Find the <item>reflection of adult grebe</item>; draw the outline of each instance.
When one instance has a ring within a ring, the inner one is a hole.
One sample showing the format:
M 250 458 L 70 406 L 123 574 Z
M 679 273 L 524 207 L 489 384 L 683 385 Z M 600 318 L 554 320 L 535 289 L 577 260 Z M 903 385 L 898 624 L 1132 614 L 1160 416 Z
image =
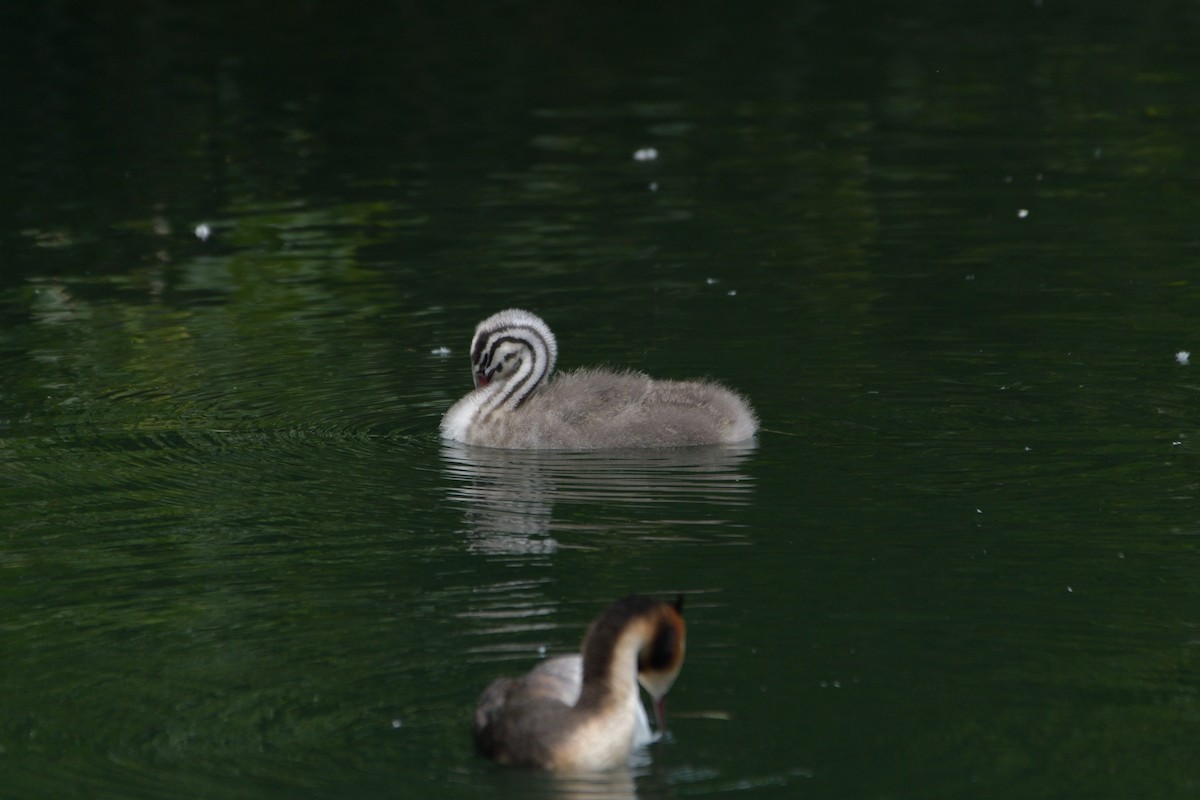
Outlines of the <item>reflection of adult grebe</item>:
M 752 437 L 758 429 L 756 417 L 747 402 L 737 393 L 711 382 L 654 380 L 641 373 L 588 369 L 559 375 L 550 380 L 557 356 L 557 342 L 546 324 L 536 314 L 510 308 L 486 319 L 477 326 L 471 346 L 472 369 L 476 388 L 451 407 L 440 422 L 444 438 L 482 446 L 527 449 L 582 449 L 659 447 L 740 442 Z
M 637 692 L 639 682 L 652 695 L 661 731 L 663 700 L 681 668 L 685 647 L 685 624 L 682 618 L 682 598 L 672 605 L 636 595 L 613 602 L 591 625 L 584 639 L 581 655 L 562 656 L 542 663 L 522 678 L 498 678 L 484 691 L 474 715 L 473 734 L 479 752 L 501 763 L 531 766 L 560 771 L 609 769 L 627 764 L 633 748 L 654 740 Z

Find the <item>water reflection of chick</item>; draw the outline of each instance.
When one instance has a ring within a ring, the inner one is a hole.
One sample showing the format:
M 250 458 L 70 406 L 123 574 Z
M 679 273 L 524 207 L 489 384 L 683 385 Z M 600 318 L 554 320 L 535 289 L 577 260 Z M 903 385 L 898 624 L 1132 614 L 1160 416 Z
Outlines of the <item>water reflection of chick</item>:
M 445 442 L 442 451 L 443 463 L 452 481 L 449 497 L 463 506 L 470 548 L 478 553 L 552 553 L 559 547 L 555 535 L 565 531 L 603 531 L 618 527 L 656 528 L 668 521 L 672 526 L 694 524 L 711 527 L 724 521 L 713 516 L 713 506 L 733 507 L 747 504 L 754 484 L 741 468 L 754 448 L 753 443 L 670 449 L 590 452 L 498 450 Z M 585 507 L 586 514 L 572 515 L 572 507 Z M 726 529 L 720 535 L 739 535 Z M 629 515 L 631 508 L 642 513 Z

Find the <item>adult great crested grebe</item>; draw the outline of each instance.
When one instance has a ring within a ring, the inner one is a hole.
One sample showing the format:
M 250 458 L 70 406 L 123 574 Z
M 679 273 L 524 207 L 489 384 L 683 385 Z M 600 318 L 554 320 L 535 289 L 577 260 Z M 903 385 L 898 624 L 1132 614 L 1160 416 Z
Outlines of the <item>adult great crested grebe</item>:
M 483 693 L 474 712 L 472 731 L 478 752 L 501 763 L 536 767 L 557 771 L 595 771 L 626 765 L 633 749 L 653 741 L 638 689 L 639 682 L 653 697 L 661 731 L 663 701 L 681 668 L 685 649 L 686 627 L 682 617 L 682 598 L 671 604 L 632 594 L 611 604 L 592 622 L 583 640 L 582 653 L 549 659 L 521 678 L 497 678 Z

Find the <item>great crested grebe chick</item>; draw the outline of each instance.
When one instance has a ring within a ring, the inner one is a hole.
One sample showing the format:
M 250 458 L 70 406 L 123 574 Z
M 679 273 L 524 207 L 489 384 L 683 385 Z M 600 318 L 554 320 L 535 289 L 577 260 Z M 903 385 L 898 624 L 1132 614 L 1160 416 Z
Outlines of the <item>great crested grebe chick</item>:
M 671 604 L 632 594 L 611 604 L 591 624 L 583 640 L 582 653 L 548 660 L 521 678 L 498 678 L 484 691 L 475 710 L 472 731 L 478 752 L 503 764 L 523 765 L 558 771 L 597 771 L 627 764 L 632 750 L 653 740 L 638 693 L 639 682 L 652 696 L 661 729 L 663 700 L 681 669 L 685 648 L 686 628 L 682 615 L 682 598 Z M 582 670 L 570 661 L 580 659 Z
M 654 380 L 641 373 L 588 369 L 551 376 L 557 359 L 557 343 L 546 322 L 526 310 L 508 309 L 492 315 L 477 326 L 471 345 L 471 362 L 475 388 L 450 408 L 440 423 L 442 437 L 472 445 L 517 449 L 569 449 L 652 448 L 741 442 L 752 438 L 759 424 L 747 401 L 737 393 L 710 381 Z

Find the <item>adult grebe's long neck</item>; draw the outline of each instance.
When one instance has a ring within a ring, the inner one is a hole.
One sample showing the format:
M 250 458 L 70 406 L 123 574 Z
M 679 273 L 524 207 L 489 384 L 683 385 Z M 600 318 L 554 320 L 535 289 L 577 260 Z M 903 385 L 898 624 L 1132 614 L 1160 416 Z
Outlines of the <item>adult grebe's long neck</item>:
M 640 596 L 630 596 L 612 604 L 593 623 L 584 639 L 582 688 L 577 708 L 587 711 L 594 711 L 615 705 L 619 707 L 638 696 L 639 672 L 665 672 L 660 694 L 665 694 L 678 671 L 683 656 L 684 630 L 682 619 L 674 607 Z
M 481 411 L 486 414 L 501 408 L 512 410 L 523 404 L 549 376 L 554 367 L 557 354 L 557 345 L 552 333 L 543 321 L 535 315 L 515 308 L 497 313 L 480 323 L 473 338 L 471 356 L 474 377 L 477 387 L 485 389 L 486 393 L 480 407 Z
M 638 653 L 649 635 L 644 624 L 636 624 L 617 633 L 615 638 L 598 639 L 590 635 L 583 656 L 583 679 L 577 709 L 591 713 L 610 708 L 623 708 L 638 693 L 637 672 Z

